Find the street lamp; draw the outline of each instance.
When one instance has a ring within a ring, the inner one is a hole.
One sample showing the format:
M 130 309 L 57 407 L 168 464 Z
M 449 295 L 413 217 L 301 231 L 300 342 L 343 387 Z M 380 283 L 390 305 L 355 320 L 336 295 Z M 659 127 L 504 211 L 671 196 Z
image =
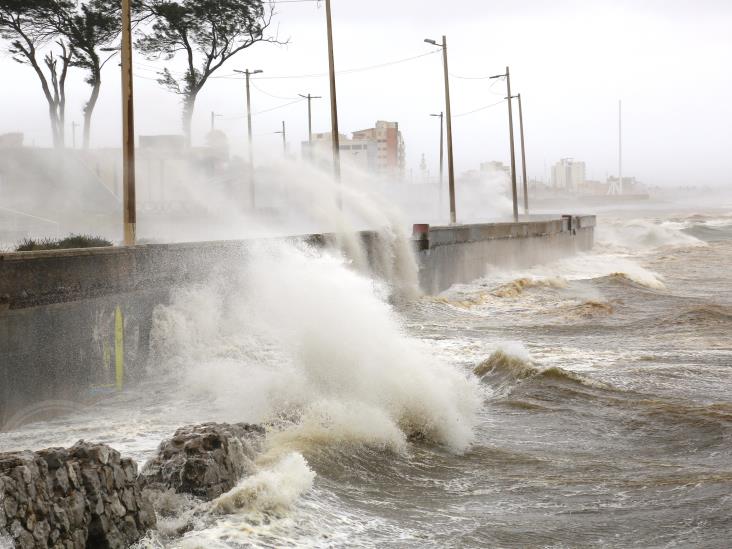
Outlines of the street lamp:
M 331 106 L 331 139 L 332 143 L 334 176 L 337 183 L 340 183 L 341 175 L 340 157 L 339 134 L 337 106 L 337 100 L 335 72 L 332 21 L 331 8 L 331 0 L 325 0 L 327 32 L 327 38 L 329 65 L 330 100 Z M 340 193 L 338 195 L 338 205 L 342 210 L 342 197 Z
M 250 170 L 250 198 L 251 208 L 254 209 L 256 204 L 254 175 L 253 156 L 252 122 L 250 88 L 250 76 L 256 74 L 262 73 L 264 71 L 259 69 L 252 71 L 245 69 L 244 71 L 238 70 L 233 71 L 245 75 L 246 85 L 247 126 L 248 134 L 248 155 Z
M 525 152 L 524 131 L 521 95 L 519 92 L 517 95 L 519 108 L 520 130 L 521 153 L 522 161 L 523 188 L 524 194 L 524 212 L 527 216 L 529 212 L 528 187 Z
M 442 211 L 443 187 L 444 144 L 443 145 L 444 137 L 444 133 L 443 129 L 444 123 L 444 113 L 440 112 L 439 114 L 431 114 L 430 117 L 439 117 L 440 121 L 440 136 L 439 169 L 439 179 L 438 202 L 438 209 L 440 213 Z
M 510 73 L 509 68 L 507 65 L 505 74 L 501 74 L 489 77 L 492 79 L 505 77 L 507 82 L 507 95 L 509 122 L 510 153 L 512 186 L 513 210 L 514 222 L 518 222 L 518 205 L 515 158 L 515 152 L 513 132 L 512 105 L 512 98 L 510 88 Z
M 447 40 L 445 35 L 443 35 L 441 44 L 432 39 L 424 39 L 425 42 L 442 48 L 443 54 L 444 81 L 445 93 L 447 128 L 448 169 L 448 177 L 450 201 L 450 223 L 455 225 L 456 221 L 455 185 L 454 172 L 453 151 L 450 98 L 449 81 L 447 47 Z

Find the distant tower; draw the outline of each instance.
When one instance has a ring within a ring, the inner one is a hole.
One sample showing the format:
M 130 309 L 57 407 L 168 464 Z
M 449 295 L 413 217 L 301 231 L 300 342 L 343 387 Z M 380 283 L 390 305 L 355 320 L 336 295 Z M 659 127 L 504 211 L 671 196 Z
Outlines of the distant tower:
M 425 155 L 426 154 L 422 153 L 420 164 L 420 168 L 421 176 L 423 181 L 426 181 L 428 176 L 427 171 L 427 165 Z

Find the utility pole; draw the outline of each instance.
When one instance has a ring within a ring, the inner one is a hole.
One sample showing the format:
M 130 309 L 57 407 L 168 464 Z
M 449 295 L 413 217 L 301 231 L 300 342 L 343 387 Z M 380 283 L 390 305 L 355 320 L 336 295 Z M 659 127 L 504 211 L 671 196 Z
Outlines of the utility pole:
M 438 203 L 439 212 L 442 212 L 443 200 L 443 191 L 444 169 L 444 112 L 440 112 L 439 114 L 431 114 L 432 117 L 439 117 L 440 121 L 440 128 L 439 173 L 439 180 Z
M 307 95 L 299 94 L 298 95 L 303 98 L 307 99 L 308 103 L 308 141 L 311 146 L 312 144 L 312 118 L 311 103 L 312 99 L 319 99 L 323 97 L 319 96 L 312 96 L 309 92 Z
M 253 154 L 252 123 L 250 88 L 250 75 L 262 73 L 263 71 L 258 69 L 253 71 L 246 69 L 244 71 L 238 70 L 233 71 L 241 74 L 245 74 L 246 88 L 247 125 L 248 141 L 248 157 L 250 169 L 250 200 L 251 208 L 254 209 L 256 204 L 255 185 L 254 175 Z
M 337 183 L 341 183 L 340 153 L 336 87 L 333 42 L 331 4 L 331 0 L 325 0 L 327 25 L 327 34 L 329 65 L 330 96 L 331 110 L 331 135 L 333 158 L 334 177 Z M 338 195 L 338 206 L 342 209 L 342 197 L 340 193 Z
M 510 73 L 509 68 L 507 65 L 505 74 L 496 75 L 491 77 L 491 79 L 505 77 L 507 82 L 507 96 L 508 104 L 509 126 L 510 152 L 512 186 L 513 212 L 514 222 L 518 222 L 518 200 L 517 191 L 516 172 L 515 151 L 513 129 L 512 106 L 512 99 L 510 88 Z
M 211 111 L 210 116 L 210 123 L 211 131 L 212 133 L 215 129 L 215 115 L 214 111 Z
M 123 137 L 122 141 L 123 157 L 123 207 L 124 245 L 129 246 L 134 246 L 136 241 L 136 208 L 135 185 L 135 143 L 133 89 L 132 59 L 131 18 L 131 0 L 122 0 L 121 5 L 122 33 L 121 61 L 122 73 L 121 77 L 122 85 L 122 115 Z
M 518 93 L 519 116 L 520 122 L 520 133 L 522 164 L 523 185 L 524 199 L 524 214 L 528 215 L 529 211 L 528 188 L 526 162 L 525 151 L 524 130 L 522 108 L 521 94 Z
M 282 127 L 281 131 L 278 131 L 274 133 L 276 134 L 280 134 L 282 135 L 283 147 L 283 151 L 286 157 L 287 153 L 286 131 L 286 128 L 285 121 L 282 121 Z
M 435 40 L 425 38 L 425 42 L 441 47 L 443 52 L 443 58 L 444 80 L 446 109 L 447 125 L 448 172 L 448 180 L 450 200 L 450 224 L 456 224 L 456 208 L 455 189 L 454 166 L 452 130 L 451 110 L 449 80 L 448 59 L 447 46 L 447 40 L 445 34 L 442 37 L 442 44 L 438 44 Z

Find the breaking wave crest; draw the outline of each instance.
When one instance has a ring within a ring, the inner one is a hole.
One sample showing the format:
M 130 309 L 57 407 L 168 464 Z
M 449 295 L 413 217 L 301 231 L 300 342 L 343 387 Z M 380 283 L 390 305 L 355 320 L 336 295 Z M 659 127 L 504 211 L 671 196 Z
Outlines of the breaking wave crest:
M 563 288 L 567 287 L 567 281 L 558 277 L 550 277 L 541 279 L 527 278 L 526 277 L 514 280 L 497 288 L 490 293 L 497 297 L 516 297 L 522 294 L 526 289 L 536 287 Z
M 660 290 L 666 289 L 666 285 L 658 274 L 649 271 L 645 270 L 636 270 L 629 272 L 614 272 L 609 275 L 609 278 L 618 281 L 622 282 L 626 281 L 638 284 L 651 289 Z
M 706 246 L 703 241 L 685 232 L 686 224 L 669 221 L 639 220 L 610 220 L 606 219 L 596 227 L 596 240 L 599 247 L 608 249 L 633 250 L 648 250 L 658 248 L 671 247 Z
M 218 497 L 212 504 L 212 512 L 220 514 L 228 514 L 247 511 L 255 511 L 276 514 L 282 514 L 289 510 L 301 495 L 311 488 L 315 475 L 308 465 L 304 457 L 297 453 L 290 453 L 272 466 L 243 479 L 238 485 L 228 492 Z
M 503 349 L 497 349 L 489 357 L 473 369 L 474 374 L 498 389 L 512 389 L 517 383 L 527 380 L 554 380 L 567 383 L 578 384 L 600 388 L 606 388 L 603 384 L 574 372 L 569 371 L 557 366 L 543 368 L 531 360 L 527 353 L 520 357 Z

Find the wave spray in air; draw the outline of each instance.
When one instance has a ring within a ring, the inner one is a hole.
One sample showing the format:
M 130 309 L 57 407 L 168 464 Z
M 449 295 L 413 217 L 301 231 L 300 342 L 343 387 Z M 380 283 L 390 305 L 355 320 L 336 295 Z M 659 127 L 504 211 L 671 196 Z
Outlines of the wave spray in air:
M 422 343 L 406 336 L 381 284 L 350 269 L 342 256 L 302 246 L 274 244 L 258 247 L 233 280 L 215 280 L 205 286 L 179 292 L 171 305 L 158 311 L 154 333 L 155 346 L 162 361 L 182 374 L 185 389 L 209 397 L 225 420 L 268 422 L 276 426 L 270 436 L 273 445 L 304 452 L 314 443 L 359 443 L 401 450 L 410 436 L 419 436 L 462 452 L 472 441 L 472 429 L 479 402 L 477 384 L 466 375 L 432 357 Z

